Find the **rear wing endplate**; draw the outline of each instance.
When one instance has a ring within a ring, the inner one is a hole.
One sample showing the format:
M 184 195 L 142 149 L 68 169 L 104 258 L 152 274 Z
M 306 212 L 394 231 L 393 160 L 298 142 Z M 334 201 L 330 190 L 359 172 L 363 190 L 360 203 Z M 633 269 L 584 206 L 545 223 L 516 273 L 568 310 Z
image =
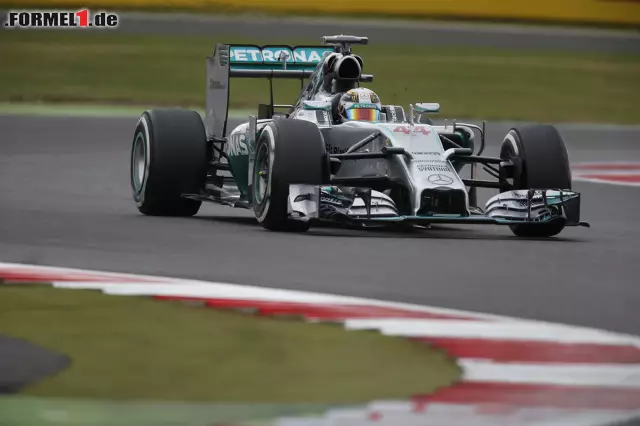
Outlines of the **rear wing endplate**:
M 205 106 L 205 130 L 208 138 L 223 138 L 226 134 L 226 126 L 228 110 L 230 78 L 284 78 L 301 79 L 308 78 L 322 61 L 325 55 L 335 51 L 335 46 L 298 46 L 272 45 L 268 46 L 217 44 L 213 56 L 207 57 L 206 62 L 206 74 L 207 84 Z

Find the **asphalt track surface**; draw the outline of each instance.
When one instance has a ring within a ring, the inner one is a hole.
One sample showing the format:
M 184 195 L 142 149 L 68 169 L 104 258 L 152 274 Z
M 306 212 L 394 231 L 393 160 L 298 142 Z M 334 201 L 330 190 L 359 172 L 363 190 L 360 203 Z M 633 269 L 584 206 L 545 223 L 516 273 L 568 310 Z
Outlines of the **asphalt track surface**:
M 141 34 L 209 35 L 217 42 L 233 43 L 238 36 L 266 43 L 269 39 L 286 40 L 297 40 L 304 39 L 319 42 L 322 35 L 349 34 L 369 37 L 372 44 L 393 43 L 439 46 L 490 47 L 520 49 L 586 51 L 640 53 L 640 32 L 588 29 L 571 29 L 546 26 L 541 27 L 516 25 L 429 21 L 411 21 L 390 19 L 376 20 L 341 18 L 317 18 L 262 16 L 242 16 L 175 14 L 120 13 L 120 23 L 117 30 L 124 33 Z
M 578 182 L 574 188 L 583 193 L 583 218 L 591 222 L 594 227 L 565 229 L 560 238 L 548 240 L 523 240 L 513 237 L 507 228 L 496 226 L 440 226 L 434 229 L 405 232 L 364 231 L 321 227 L 304 234 L 282 234 L 265 231 L 257 225 L 250 211 L 207 204 L 195 218 L 159 218 L 140 215 L 132 201 L 129 183 L 129 149 L 136 118 L 92 118 L 0 116 L 0 260 L 9 261 L 152 274 L 360 296 L 479 311 L 590 326 L 638 334 L 640 330 L 640 229 L 639 225 L 640 189 Z M 640 127 L 621 130 L 580 127 L 561 127 L 573 161 L 604 160 L 640 160 Z M 497 154 L 497 143 L 508 129 L 503 125 L 495 125 L 489 133 L 490 142 L 486 154 Z
M 0 335 L 0 395 L 13 393 L 18 391 L 29 384 L 37 382 L 65 368 L 70 364 L 70 360 L 68 356 L 54 352 L 24 340 Z

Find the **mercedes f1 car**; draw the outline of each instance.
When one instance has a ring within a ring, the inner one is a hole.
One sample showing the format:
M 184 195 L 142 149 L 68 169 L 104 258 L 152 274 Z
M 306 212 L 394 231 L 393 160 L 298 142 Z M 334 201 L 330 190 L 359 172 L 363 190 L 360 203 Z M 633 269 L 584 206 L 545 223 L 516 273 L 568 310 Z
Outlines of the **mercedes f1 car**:
M 572 182 L 567 150 L 558 130 L 549 125 L 529 125 L 510 129 L 502 142 L 499 157 L 484 156 L 486 127 L 461 122 L 436 127 L 427 116 L 440 110 L 438 103 L 417 103 L 409 105 L 408 114 L 402 106 L 383 105 L 377 121 L 340 121 L 335 114 L 340 95 L 373 80 L 373 75 L 363 74 L 364 60 L 352 52 L 352 45 L 369 43 L 366 37 L 326 36 L 321 46 L 262 46 L 217 44 L 213 56 L 206 58 L 206 107 L 204 120 L 195 110 L 160 109 L 143 112 L 135 130 L 131 154 L 131 181 L 133 197 L 140 212 L 147 215 L 191 216 L 197 213 L 203 201 L 250 209 L 264 228 L 276 231 L 305 231 L 316 222 L 329 221 L 365 226 L 401 224 L 426 225 L 445 223 L 508 225 L 517 236 L 548 237 L 558 234 L 566 226 L 589 225 L 580 221 L 580 194 L 571 190 Z M 269 79 L 270 103 L 259 105 L 258 113 L 230 131 L 227 127 L 230 79 L 259 78 Z M 273 79 L 301 79 L 301 93 L 293 105 L 274 104 Z M 480 187 L 497 189 L 498 194 L 489 200 L 483 210 L 478 206 L 476 190 Z M 483 168 L 493 180 L 476 179 L 478 166 Z

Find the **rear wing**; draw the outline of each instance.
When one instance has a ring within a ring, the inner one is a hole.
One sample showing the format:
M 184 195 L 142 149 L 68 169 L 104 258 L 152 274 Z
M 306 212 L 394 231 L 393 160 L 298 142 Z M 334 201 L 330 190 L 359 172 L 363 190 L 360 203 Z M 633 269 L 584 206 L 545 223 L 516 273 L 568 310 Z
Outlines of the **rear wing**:
M 301 79 L 301 90 L 304 79 L 310 77 L 328 54 L 335 52 L 345 54 L 350 54 L 350 48 L 348 43 L 366 44 L 367 39 L 362 37 L 342 36 L 323 37 L 323 42 L 328 43 L 320 46 L 304 45 L 297 46 L 277 45 L 243 45 L 217 44 L 213 56 L 206 57 L 206 76 L 207 82 L 204 123 L 208 139 L 225 138 L 226 132 L 230 84 L 230 78 L 267 78 L 270 82 L 270 104 L 260 106 L 269 108 L 271 117 L 274 107 L 272 79 L 276 78 Z M 373 75 L 361 75 L 359 80 L 369 82 L 373 80 Z
M 229 52 L 230 62 L 230 77 L 268 77 L 291 78 L 304 78 L 310 76 L 318 65 L 323 60 L 324 56 L 335 51 L 335 47 L 327 46 L 298 46 L 294 47 L 286 46 L 250 46 L 232 45 Z
M 205 127 L 208 138 L 223 138 L 226 134 L 226 126 L 228 109 L 230 78 L 287 78 L 303 80 L 311 75 L 323 60 L 324 56 L 337 50 L 334 46 L 302 46 L 270 45 L 266 46 L 217 44 L 213 56 L 206 58 L 206 78 L 207 78 Z M 271 87 L 271 104 L 273 107 L 273 92 Z

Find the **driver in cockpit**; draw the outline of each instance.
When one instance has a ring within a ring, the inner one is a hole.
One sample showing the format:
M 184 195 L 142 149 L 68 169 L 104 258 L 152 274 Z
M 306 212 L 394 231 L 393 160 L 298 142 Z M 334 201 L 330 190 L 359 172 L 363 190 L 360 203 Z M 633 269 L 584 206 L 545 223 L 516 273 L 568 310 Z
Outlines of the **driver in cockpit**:
M 337 122 L 342 123 L 348 121 L 361 121 L 376 122 L 380 121 L 380 117 L 382 112 L 382 105 L 379 96 L 373 91 L 367 88 L 356 88 L 348 91 L 340 96 L 337 108 Z

